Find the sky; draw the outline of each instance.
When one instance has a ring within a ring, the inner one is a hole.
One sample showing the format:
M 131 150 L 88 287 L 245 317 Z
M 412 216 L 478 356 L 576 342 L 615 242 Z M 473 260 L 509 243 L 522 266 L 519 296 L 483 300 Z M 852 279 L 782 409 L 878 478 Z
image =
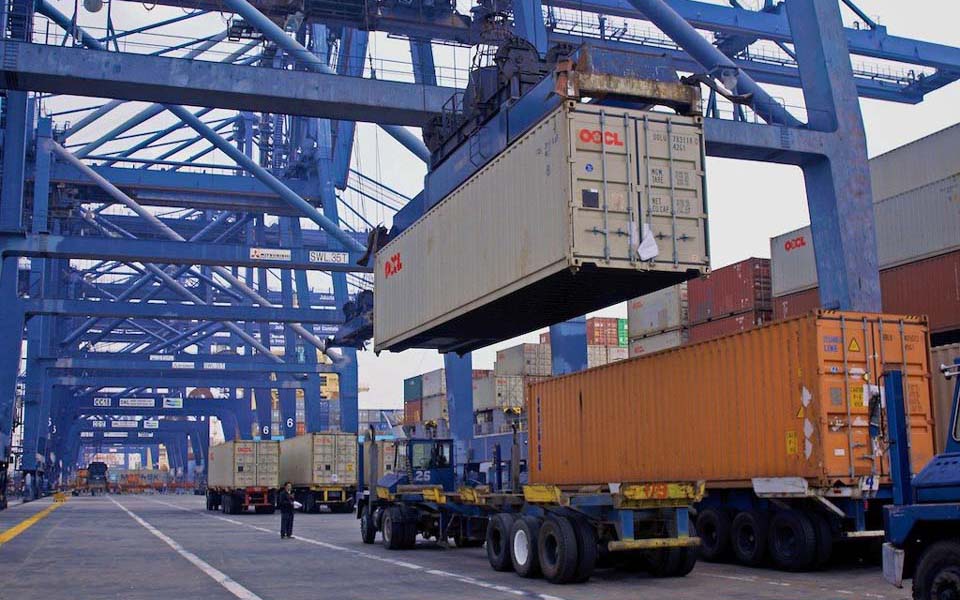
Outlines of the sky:
M 769 238 L 809 224 L 801 172 L 797 168 L 770 164 L 708 158 L 706 168 L 709 199 L 712 267 L 717 268 L 751 257 L 770 257 Z M 922 104 L 910 105 L 869 100 L 861 100 L 869 156 L 880 154 L 956 123 L 960 114 L 960 81 L 928 95 Z M 860 0 L 857 4 L 875 21 L 887 27 L 889 34 L 960 47 L 960 5 L 942 0 Z M 443 366 L 441 356 L 435 351 L 408 350 L 400 354 L 361 352 L 360 361 L 361 404 L 361 408 L 402 406 L 402 379 Z M 359 124 L 353 167 L 412 197 L 421 189 L 425 166 L 374 125 Z M 372 38 L 370 49 L 374 66 L 387 78 L 409 79 L 409 54 L 406 42 L 379 34 Z M 449 85 L 452 79 L 462 79 L 471 60 L 468 50 L 436 46 L 435 51 L 441 82 Z M 128 29 L 177 13 L 145 12 L 139 4 L 119 2 L 114 10 L 114 19 L 119 29 Z M 492 368 L 496 350 L 526 341 L 537 341 L 539 332 L 532 333 L 473 353 L 474 368 Z M 201 23 L 176 29 L 180 35 L 208 34 L 222 26 L 228 15 L 212 15 Z M 143 107 L 143 103 L 129 103 L 104 120 L 105 125 L 116 123 Z M 787 105 L 799 105 L 802 101 L 797 91 L 769 87 L 770 94 L 783 99 Z M 389 212 L 362 202 L 364 211 L 371 220 L 389 222 Z M 80 24 L 94 26 L 103 23 L 104 12 L 92 16 L 81 11 Z M 605 316 L 627 316 L 624 303 L 596 313 Z M 54 4 L 69 15 L 73 9 L 73 2 L 54 0 Z M 87 141 L 106 130 L 99 128 L 76 138 Z M 855 15 L 845 10 L 845 22 L 852 27 Z M 203 161 L 226 163 L 216 153 Z M 464 0 L 458 0 L 462 11 L 470 5 Z M 755 6 L 760 0 L 743 2 Z

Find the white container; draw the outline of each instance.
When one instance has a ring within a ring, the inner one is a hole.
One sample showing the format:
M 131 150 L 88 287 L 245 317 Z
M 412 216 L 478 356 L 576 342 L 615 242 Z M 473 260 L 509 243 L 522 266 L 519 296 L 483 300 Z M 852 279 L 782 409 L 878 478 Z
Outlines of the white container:
M 655 334 L 688 326 L 688 312 L 687 283 L 681 283 L 628 301 L 628 336 L 632 338 Z
M 537 376 L 551 376 L 552 360 L 550 345 L 546 344 L 523 343 L 497 352 L 494 371 L 497 376 L 520 376 L 524 375 Z
M 496 407 L 495 377 L 490 376 L 479 378 L 475 378 L 472 383 L 473 395 L 473 407 L 474 411 L 488 410 Z
M 469 350 L 533 330 L 689 279 L 708 270 L 707 219 L 703 199 L 703 151 L 702 118 L 565 102 L 377 253 L 375 271 L 374 350 L 400 350 L 410 347 Z
M 284 482 L 289 481 L 298 486 L 325 485 L 355 485 L 357 481 L 357 455 L 356 436 L 348 433 L 329 432 L 325 433 L 311 433 L 280 441 L 280 479 Z
M 880 269 L 886 269 L 960 249 L 960 174 L 948 178 L 902 194 L 878 201 L 874 205 L 876 222 L 878 262 Z M 773 296 L 778 297 L 812 288 L 817 285 L 816 263 L 810 226 L 771 239 L 771 271 Z
M 604 365 L 608 363 L 607 348 L 608 347 L 596 345 L 587 345 L 587 368 L 591 368 Z
M 447 418 L 447 399 L 445 394 L 441 395 L 426 396 L 422 399 L 421 410 L 421 419 L 423 422 L 432 421 L 437 421 Z
M 629 358 L 629 352 L 627 347 L 607 347 L 607 364 L 615 362 Z
M 960 155 L 957 151 L 960 146 L 960 124 L 956 124 L 870 159 L 872 191 L 875 199 L 884 199 L 902 194 L 950 177 L 960 172 Z
M 442 395 L 446 395 L 446 389 L 445 372 L 443 368 L 423 374 L 421 377 L 422 381 L 422 397 Z
M 231 441 L 209 448 L 208 485 L 212 487 L 232 489 L 252 487 L 262 487 L 277 488 L 279 484 L 279 443 L 272 441 Z
M 631 339 L 629 347 L 629 357 L 631 358 L 645 355 L 680 346 L 688 342 L 688 329 L 680 329 L 672 331 L 638 339 Z

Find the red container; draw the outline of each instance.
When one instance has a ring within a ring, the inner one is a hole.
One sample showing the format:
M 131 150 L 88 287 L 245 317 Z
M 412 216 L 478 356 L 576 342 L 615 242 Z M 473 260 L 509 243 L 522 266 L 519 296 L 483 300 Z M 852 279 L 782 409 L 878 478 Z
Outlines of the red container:
M 604 346 L 619 346 L 618 322 L 618 318 L 594 317 L 586 320 L 587 342 L 588 345 Z
M 781 320 L 800 316 L 820 307 L 819 288 L 813 288 L 811 289 L 802 291 L 775 298 L 773 300 L 773 315 L 775 320 Z
M 422 412 L 422 400 L 415 400 L 413 401 L 408 401 L 404 403 L 404 424 L 413 424 L 421 422 Z
M 770 259 L 752 258 L 715 270 L 705 277 L 688 281 L 689 322 L 694 325 L 711 320 L 753 311 L 769 311 L 771 307 L 771 288 Z
M 926 315 L 928 319 L 930 332 L 936 333 L 960 329 L 960 250 L 954 252 L 888 269 L 881 273 L 881 290 L 884 310 L 901 314 Z
M 880 272 L 880 279 L 883 311 L 893 314 L 927 315 L 930 333 L 938 333 L 960 329 L 960 250 L 888 269 Z M 779 320 L 798 316 L 820 307 L 819 289 L 814 288 L 773 299 L 774 319 Z
M 731 334 L 742 332 L 767 323 L 772 320 L 772 312 L 768 311 L 752 311 L 713 320 L 691 326 L 689 330 L 689 343 L 695 343 Z

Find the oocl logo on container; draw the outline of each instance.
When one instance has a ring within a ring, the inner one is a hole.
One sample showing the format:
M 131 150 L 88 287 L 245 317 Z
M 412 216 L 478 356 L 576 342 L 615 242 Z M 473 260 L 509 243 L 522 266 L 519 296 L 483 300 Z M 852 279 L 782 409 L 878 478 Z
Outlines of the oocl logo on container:
M 384 265 L 384 274 L 386 278 L 388 278 L 398 273 L 402 270 L 403 266 L 400 253 L 396 253 L 388 258 Z
M 804 236 L 799 236 L 799 237 L 788 240 L 784 243 L 784 247 L 785 251 L 789 252 L 793 250 L 807 245 L 806 240 Z
M 583 143 L 601 144 L 602 141 L 604 145 L 611 146 L 624 146 L 623 140 L 621 141 L 617 132 L 608 131 L 604 132 L 597 130 L 583 129 L 579 130 L 578 136 Z

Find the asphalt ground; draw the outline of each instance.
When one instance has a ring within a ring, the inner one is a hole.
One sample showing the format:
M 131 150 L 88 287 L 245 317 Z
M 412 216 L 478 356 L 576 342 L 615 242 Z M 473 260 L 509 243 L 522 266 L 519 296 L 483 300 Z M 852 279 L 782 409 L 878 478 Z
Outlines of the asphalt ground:
M 41 516 L 0 546 L 0 600 L 45 600 L 56 597 L 77 600 L 176 600 L 184 598 L 263 600 L 363 599 L 419 600 L 424 598 L 499 599 L 514 597 L 573 600 L 669 600 L 746 599 L 767 600 L 864 598 L 907 600 L 910 590 L 893 588 L 883 580 L 879 567 L 847 560 L 816 573 L 790 573 L 700 562 L 686 578 L 662 579 L 614 570 L 599 570 L 588 583 L 559 586 L 490 569 L 484 549 L 459 549 L 421 540 L 413 551 L 387 551 L 381 544 L 367 545 L 361 543 L 358 520 L 352 515 L 296 514 L 293 540 L 279 539 L 279 515 L 228 515 L 204 510 L 203 496 L 146 495 L 69 498 L 65 504 Z M 0 536 L 51 506 L 49 499 L 0 510 Z

